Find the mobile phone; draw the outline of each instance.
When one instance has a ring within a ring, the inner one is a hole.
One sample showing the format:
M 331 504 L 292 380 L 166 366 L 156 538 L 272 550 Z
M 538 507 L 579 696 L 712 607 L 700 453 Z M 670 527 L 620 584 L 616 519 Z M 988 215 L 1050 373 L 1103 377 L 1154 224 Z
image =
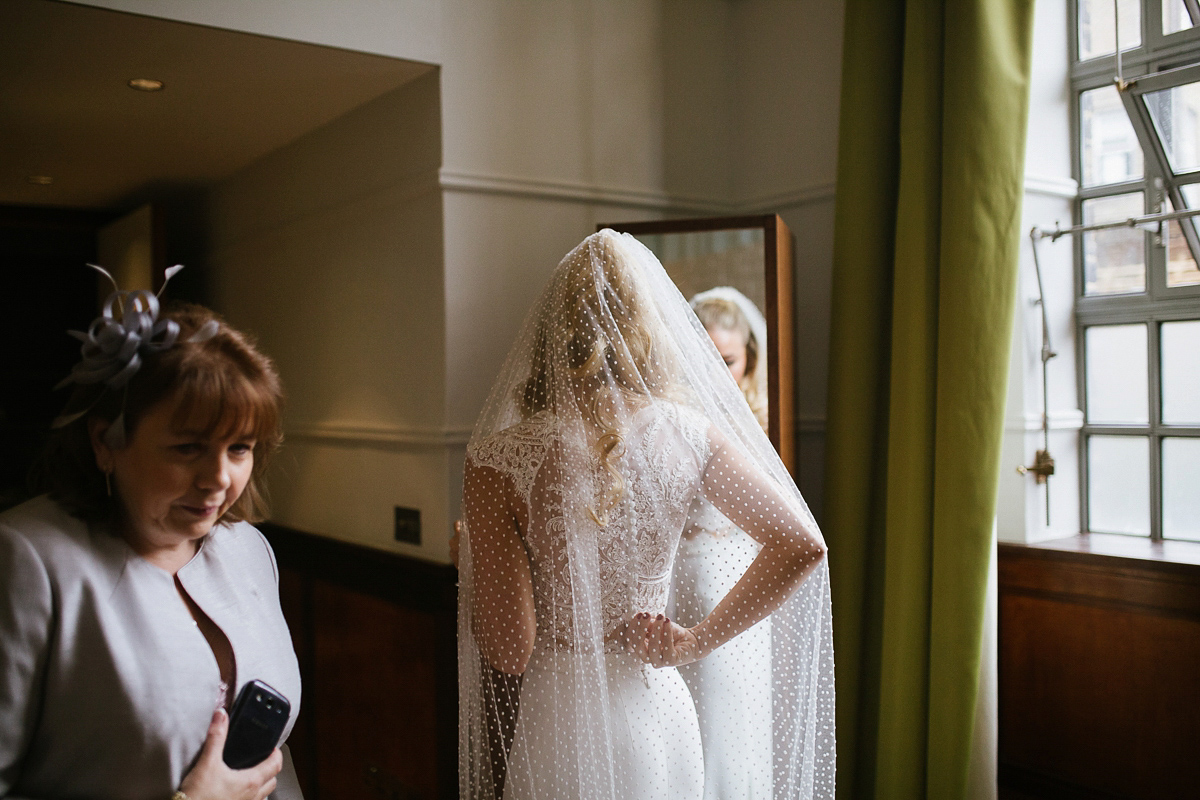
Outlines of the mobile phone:
M 227 737 L 223 752 L 223 761 L 232 769 L 243 769 L 255 766 L 267 758 L 278 744 L 289 718 L 290 702 L 270 686 L 260 680 L 251 680 L 245 684 L 238 694 L 232 709 Z

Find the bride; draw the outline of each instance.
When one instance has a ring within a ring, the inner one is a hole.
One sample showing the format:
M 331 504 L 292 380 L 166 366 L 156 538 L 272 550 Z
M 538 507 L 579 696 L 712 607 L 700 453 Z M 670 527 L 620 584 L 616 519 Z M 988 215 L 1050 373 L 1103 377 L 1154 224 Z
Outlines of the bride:
M 676 667 L 698 661 L 770 615 L 776 667 L 765 690 L 770 708 L 746 710 L 771 715 L 773 797 L 833 797 L 833 668 L 825 546 L 815 523 L 707 335 L 653 255 L 632 237 L 606 230 L 588 237 L 562 260 L 526 321 L 496 381 L 468 446 L 463 495 L 464 528 L 460 556 L 460 796 L 469 799 L 697 800 L 703 796 L 705 768 L 696 711 L 706 697 L 690 694 Z M 691 502 L 701 496 L 762 546 L 757 556 L 716 607 L 690 628 L 665 617 L 675 556 Z

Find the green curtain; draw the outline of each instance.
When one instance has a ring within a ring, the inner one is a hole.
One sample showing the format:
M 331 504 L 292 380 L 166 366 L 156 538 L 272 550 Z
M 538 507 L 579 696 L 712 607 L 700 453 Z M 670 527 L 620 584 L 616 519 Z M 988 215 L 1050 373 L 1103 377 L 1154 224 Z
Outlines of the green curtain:
M 838 796 L 846 798 L 963 798 L 967 790 L 1016 282 L 1034 0 L 847 0 L 836 208 L 824 528 L 830 549 L 837 682 Z

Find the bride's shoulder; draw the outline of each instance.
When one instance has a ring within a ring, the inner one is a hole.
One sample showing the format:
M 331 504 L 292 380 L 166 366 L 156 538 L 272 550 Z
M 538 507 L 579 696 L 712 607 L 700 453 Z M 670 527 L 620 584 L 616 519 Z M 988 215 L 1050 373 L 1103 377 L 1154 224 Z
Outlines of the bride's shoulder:
M 683 402 L 667 399 L 658 399 L 651 406 L 652 414 L 656 422 L 669 425 L 680 434 L 703 459 L 709 450 L 709 431 L 712 426 L 707 417 L 699 410 Z
M 541 412 L 529 418 L 490 435 L 474 439 L 467 445 L 468 473 L 472 465 L 491 468 L 510 478 L 519 494 L 528 502 L 532 485 L 557 434 L 558 426 L 556 418 L 548 412 Z
M 542 411 L 522 421 L 488 435 L 472 439 L 467 446 L 467 454 L 478 463 L 494 466 L 499 466 L 515 457 L 527 459 L 548 448 L 557 432 L 558 426 L 557 418 L 550 411 Z
M 527 440 L 548 441 L 556 435 L 559 427 L 559 421 L 556 415 L 548 410 L 543 410 L 513 425 L 498 432 L 495 436 L 518 440 Z

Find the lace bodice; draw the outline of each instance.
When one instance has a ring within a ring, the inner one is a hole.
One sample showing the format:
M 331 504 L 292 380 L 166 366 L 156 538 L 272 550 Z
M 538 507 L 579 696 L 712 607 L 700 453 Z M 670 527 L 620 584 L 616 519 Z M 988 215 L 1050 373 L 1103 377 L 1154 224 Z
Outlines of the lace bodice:
M 619 469 L 625 488 L 604 525 L 564 508 L 559 486 L 568 465 L 582 464 L 596 485 L 603 485 L 604 469 L 594 447 L 580 446 L 585 438 L 547 411 L 471 445 L 468 455 L 479 466 L 489 466 L 506 476 L 525 508 L 520 532 L 531 564 L 540 648 L 569 648 L 576 625 L 569 565 L 574 558 L 595 559 L 600 585 L 602 622 L 605 638 L 636 612 L 663 613 L 666 609 L 674 558 L 687 513 L 709 457 L 707 422 L 698 414 L 682 406 L 662 401 L 651 404 L 633 417 L 631 429 L 625 433 Z

